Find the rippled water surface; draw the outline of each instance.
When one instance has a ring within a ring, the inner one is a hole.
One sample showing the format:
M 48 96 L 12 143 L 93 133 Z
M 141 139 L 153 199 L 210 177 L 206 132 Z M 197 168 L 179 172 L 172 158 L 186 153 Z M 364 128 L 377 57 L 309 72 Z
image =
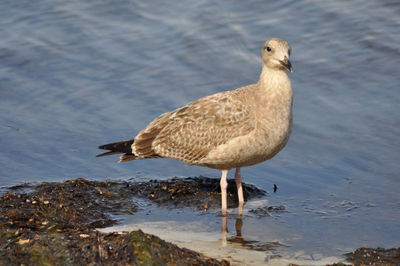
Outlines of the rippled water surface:
M 248 218 L 243 220 L 243 235 L 266 242 L 278 240 L 287 245 L 286 250 L 293 253 L 301 251 L 307 254 L 338 255 L 360 246 L 400 246 L 400 110 L 399 76 L 400 54 L 400 5 L 398 1 L 218 1 L 92 1 L 88 0 L 54 1 L 47 0 L 21 1 L 0 1 L 0 185 L 4 187 L 24 182 L 57 181 L 79 177 L 91 179 L 141 179 L 204 175 L 219 178 L 220 172 L 206 168 L 192 167 L 170 160 L 147 160 L 124 164 L 115 164 L 116 158 L 95 158 L 98 145 L 113 141 L 131 138 L 150 121 L 159 115 L 206 95 L 256 82 L 260 71 L 260 49 L 263 42 L 270 37 L 285 38 L 292 46 L 292 62 L 295 70 L 290 76 L 294 90 L 294 129 L 287 147 L 272 160 L 243 170 L 244 180 L 272 193 L 266 199 L 272 204 L 285 205 L 287 212 L 260 219 Z M 274 195 L 271 191 L 274 183 L 280 188 Z

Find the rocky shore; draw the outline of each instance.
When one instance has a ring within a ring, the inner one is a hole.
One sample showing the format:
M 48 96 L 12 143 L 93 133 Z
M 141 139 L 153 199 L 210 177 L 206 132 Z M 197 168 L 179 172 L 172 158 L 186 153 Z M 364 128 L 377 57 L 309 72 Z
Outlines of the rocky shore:
M 95 229 L 114 225 L 119 222 L 115 217 L 122 214 L 133 214 L 138 211 L 138 205 L 134 202 L 133 197 L 146 198 L 158 205 L 168 208 L 190 207 L 200 210 L 220 207 L 219 180 L 204 177 L 182 179 L 176 178 L 165 181 L 131 182 L 90 181 L 81 178 L 60 183 L 42 183 L 38 185 L 27 184 L 11 187 L 0 198 L 0 265 L 41 265 L 45 264 L 58 265 L 77 264 L 102 265 L 229 265 L 229 261 L 210 258 L 194 251 L 176 246 L 157 237 L 140 231 L 112 233 L 102 233 Z M 362 248 L 345 255 L 348 261 L 355 264 L 395 265 L 400 263 L 400 249 L 373 249 Z M 267 193 L 252 185 L 244 184 L 245 198 L 259 197 Z M 283 205 L 260 210 L 252 210 L 260 215 L 268 215 L 268 211 L 284 211 Z M 228 202 L 235 204 L 235 187 L 232 183 Z

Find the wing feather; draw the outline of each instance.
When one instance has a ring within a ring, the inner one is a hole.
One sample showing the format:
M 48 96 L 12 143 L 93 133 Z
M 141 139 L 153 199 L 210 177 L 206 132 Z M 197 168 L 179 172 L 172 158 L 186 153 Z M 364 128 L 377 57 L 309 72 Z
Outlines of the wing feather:
M 199 160 L 205 157 L 210 151 L 234 138 L 249 134 L 254 128 L 254 116 L 246 104 L 243 103 L 240 99 L 232 97 L 229 93 L 225 92 L 202 98 L 172 112 L 164 114 L 155 120 L 135 138 L 135 154 L 145 156 L 156 155 L 180 160 L 190 164 L 194 164 Z

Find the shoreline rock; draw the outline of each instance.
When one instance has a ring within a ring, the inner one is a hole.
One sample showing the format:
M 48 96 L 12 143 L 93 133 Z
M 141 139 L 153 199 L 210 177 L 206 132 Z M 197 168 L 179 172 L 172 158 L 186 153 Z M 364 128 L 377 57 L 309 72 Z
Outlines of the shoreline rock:
M 11 192 L 5 194 L 0 197 L 0 264 L 9 265 L 51 264 L 63 265 L 68 264 L 111 265 L 161 265 L 165 264 L 176 265 L 230 265 L 227 261 L 219 261 L 205 256 L 199 253 L 169 243 L 155 236 L 138 231 L 119 233 L 101 233 L 95 229 L 117 224 L 117 220 L 111 218 L 111 214 L 131 214 L 137 211 L 137 205 L 132 201 L 129 187 L 126 183 L 89 181 L 81 178 L 60 183 L 42 183 L 29 189 L 33 192 L 23 193 L 17 192 L 26 189 L 30 185 L 10 188 Z

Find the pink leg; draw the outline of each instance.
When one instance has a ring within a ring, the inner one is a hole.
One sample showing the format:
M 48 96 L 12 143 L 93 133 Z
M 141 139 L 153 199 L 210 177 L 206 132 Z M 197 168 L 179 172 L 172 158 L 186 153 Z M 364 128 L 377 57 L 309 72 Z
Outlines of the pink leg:
M 228 185 L 227 180 L 227 176 L 228 170 L 222 170 L 222 174 L 220 182 L 221 192 L 221 199 L 222 205 L 221 209 L 222 211 L 222 215 L 226 215 L 227 209 L 227 187 Z
M 240 168 L 236 168 L 235 177 L 236 184 L 237 188 L 238 199 L 239 203 L 238 209 L 239 215 L 241 215 L 243 211 L 244 201 L 243 191 L 242 184 L 242 180 L 240 172 Z

